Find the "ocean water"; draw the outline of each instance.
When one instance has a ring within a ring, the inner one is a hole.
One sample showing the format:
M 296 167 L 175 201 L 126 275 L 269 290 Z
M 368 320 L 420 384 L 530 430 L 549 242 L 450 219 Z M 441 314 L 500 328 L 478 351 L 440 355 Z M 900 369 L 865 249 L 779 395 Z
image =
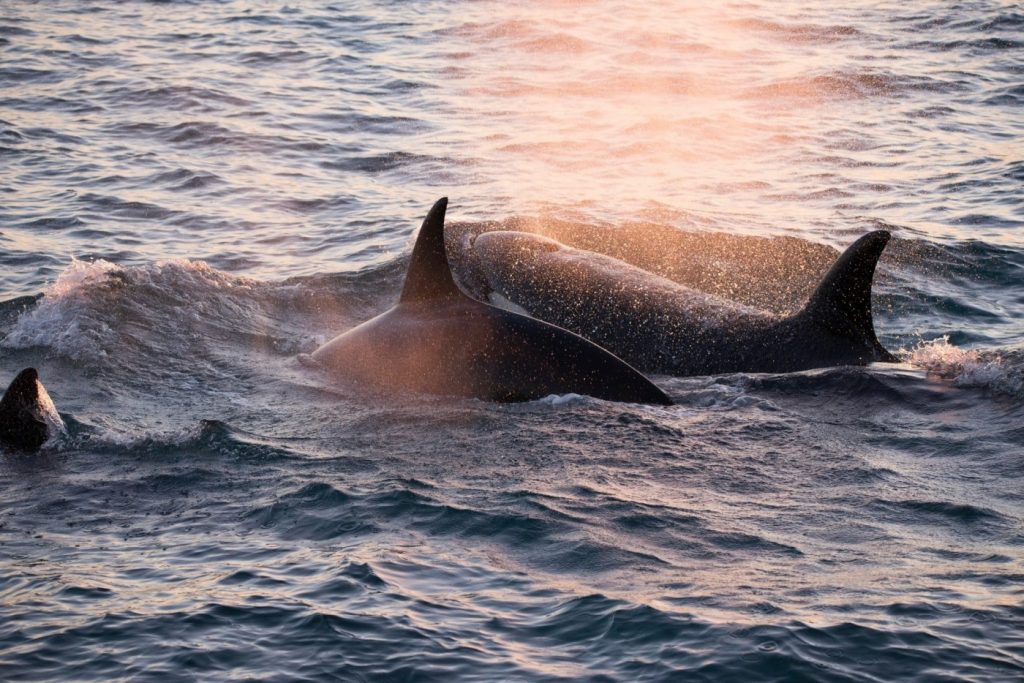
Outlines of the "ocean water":
M 0 382 L 35 365 L 67 427 L 36 456 L 0 453 L 0 680 L 1008 681 L 1024 679 L 1024 9 L 1016 2 L 737 2 L 435 1 L 419 2 L 3 2 L 0 23 Z M 298 360 L 328 338 L 386 309 L 398 296 L 415 228 L 433 200 L 449 195 L 453 258 L 471 286 L 471 256 L 458 236 L 509 225 L 555 235 L 683 280 L 694 262 L 710 291 L 779 311 L 796 307 L 834 251 L 873 228 L 893 231 L 875 286 L 876 329 L 904 363 L 776 375 L 653 378 L 678 404 L 663 409 L 566 396 L 510 405 L 340 387 Z

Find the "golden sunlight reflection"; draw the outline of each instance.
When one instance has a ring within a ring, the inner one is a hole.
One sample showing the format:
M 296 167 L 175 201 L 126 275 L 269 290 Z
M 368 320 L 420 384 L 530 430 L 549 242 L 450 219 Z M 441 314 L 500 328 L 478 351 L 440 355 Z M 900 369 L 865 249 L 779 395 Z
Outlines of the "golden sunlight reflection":
M 751 57 L 749 32 L 729 22 L 726 12 L 689 3 L 653 3 L 610 15 L 598 4 L 533 3 L 527 6 L 491 5 L 479 12 L 490 20 L 465 24 L 459 37 L 473 45 L 472 56 L 463 62 L 461 105 L 469 110 L 468 124 L 486 128 L 475 137 L 489 146 L 477 155 L 502 161 L 509 184 L 504 193 L 523 206 L 566 199 L 614 205 L 658 202 L 678 206 L 709 206 L 709 188 L 754 182 L 783 185 L 787 180 L 756 166 L 756 160 L 767 148 L 793 145 L 785 118 L 805 112 L 808 102 L 774 102 L 772 116 L 766 117 L 744 65 Z M 790 73 L 794 67 L 784 62 L 774 66 L 777 73 Z
M 476 148 L 463 150 L 486 168 L 495 195 L 505 200 L 511 215 L 578 210 L 592 219 L 644 219 L 675 223 L 706 219 L 730 231 L 765 233 L 825 231 L 842 219 L 880 211 L 891 220 L 924 221 L 924 217 L 901 201 L 901 193 L 934 171 L 932 165 L 904 166 L 893 161 L 907 154 L 903 140 L 873 138 L 881 114 L 878 100 L 917 76 L 893 58 L 865 66 L 849 47 L 864 39 L 830 9 L 805 8 L 801 3 L 774 3 L 761 20 L 737 20 L 754 10 L 722 4 L 652 2 L 609 10 L 605 3 L 570 2 L 488 3 L 475 4 L 451 33 L 455 107 Z M 939 151 L 951 142 L 937 129 L 931 139 L 917 136 L 905 142 Z M 941 232 L 957 235 L 948 225 Z

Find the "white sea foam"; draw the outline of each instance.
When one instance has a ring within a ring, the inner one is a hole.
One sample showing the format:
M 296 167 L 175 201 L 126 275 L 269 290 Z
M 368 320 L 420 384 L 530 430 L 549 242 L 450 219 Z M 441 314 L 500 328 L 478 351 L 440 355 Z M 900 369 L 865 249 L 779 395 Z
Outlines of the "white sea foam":
M 589 397 L 574 393 L 569 393 L 565 394 L 552 394 L 534 401 L 539 404 L 544 404 L 552 406 L 558 406 L 581 403 L 592 400 L 594 400 Z
M 85 261 L 73 260 L 46 290 L 38 305 L 20 317 L 13 328 L 0 344 L 13 349 L 48 347 L 59 355 L 79 362 L 101 359 L 116 349 L 126 335 L 125 319 L 132 319 L 140 329 L 152 328 L 164 321 L 157 310 L 188 311 L 193 319 L 204 305 L 212 305 L 205 293 L 235 292 L 250 287 L 251 281 L 221 273 L 202 261 L 169 260 L 138 267 L 123 267 L 105 260 Z
M 997 352 L 960 348 L 949 343 L 948 335 L 938 339 L 922 342 L 909 351 L 909 359 L 912 364 L 940 377 L 951 380 L 955 386 L 981 388 L 1016 396 L 1024 396 L 1024 368 Z
M 104 260 L 86 261 L 72 260 L 70 264 L 62 271 L 57 280 L 44 291 L 44 295 L 38 306 L 23 315 L 1 344 L 9 348 L 20 349 L 41 346 L 48 346 L 69 357 L 81 359 L 83 349 L 90 348 L 102 349 L 113 331 L 82 314 L 92 306 L 88 293 L 91 287 L 107 279 L 110 274 L 119 270 L 117 265 Z

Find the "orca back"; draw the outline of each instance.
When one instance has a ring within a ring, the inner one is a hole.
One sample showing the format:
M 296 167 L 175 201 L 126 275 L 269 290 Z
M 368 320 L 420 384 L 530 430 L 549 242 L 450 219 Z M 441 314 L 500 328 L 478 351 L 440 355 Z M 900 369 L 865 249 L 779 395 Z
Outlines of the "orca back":
M 38 450 L 49 436 L 49 429 L 40 409 L 40 386 L 37 371 L 33 368 L 26 368 L 12 381 L 0 402 L 0 443 L 22 450 L 31 451 Z

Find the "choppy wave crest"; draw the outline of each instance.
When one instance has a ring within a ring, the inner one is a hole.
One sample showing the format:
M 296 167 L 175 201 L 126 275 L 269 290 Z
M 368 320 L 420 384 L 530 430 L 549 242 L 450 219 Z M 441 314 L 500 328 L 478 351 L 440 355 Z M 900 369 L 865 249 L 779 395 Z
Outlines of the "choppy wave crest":
M 998 350 L 966 349 L 950 344 L 948 335 L 938 339 L 919 343 L 908 352 L 910 362 L 943 379 L 951 380 L 955 386 L 979 388 L 1020 398 L 1024 397 L 1024 352 L 1015 349 L 1003 351 Z
M 105 260 L 85 261 L 73 260 L 44 292 L 41 298 L 17 317 L 0 344 L 9 349 L 46 348 L 52 353 L 79 363 L 109 363 L 113 357 L 136 354 L 153 358 L 207 357 L 202 351 L 221 342 L 277 355 L 291 355 L 312 349 L 333 328 L 345 325 L 375 309 L 382 294 L 358 285 L 362 279 L 375 283 L 378 269 L 354 276 L 301 278 L 274 284 L 224 273 L 203 262 L 180 259 L 162 261 L 140 266 L 121 266 Z

